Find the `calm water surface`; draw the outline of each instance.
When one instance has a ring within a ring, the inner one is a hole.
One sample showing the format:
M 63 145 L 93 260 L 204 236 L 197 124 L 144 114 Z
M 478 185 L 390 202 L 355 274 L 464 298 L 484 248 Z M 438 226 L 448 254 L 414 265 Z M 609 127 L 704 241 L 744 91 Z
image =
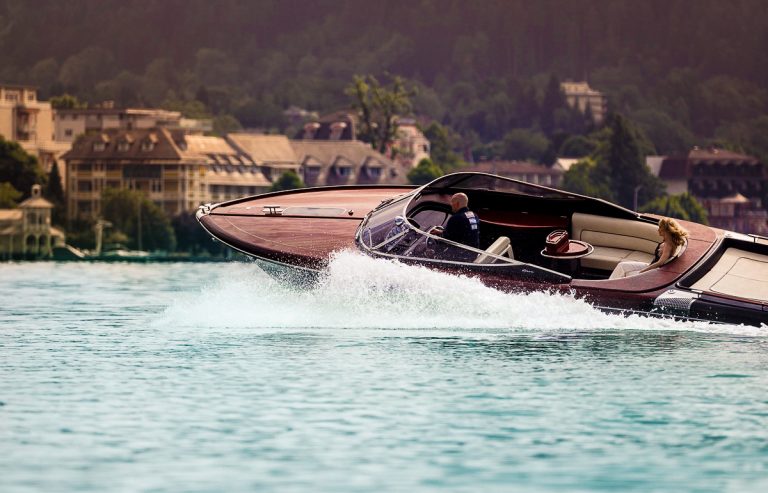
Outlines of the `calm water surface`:
M 544 294 L 512 295 L 496 292 L 472 281 L 348 254 L 337 257 L 320 285 L 302 288 L 278 284 L 252 264 L 97 264 L 51 263 L 0 264 L 0 492 L 107 491 L 176 492 L 253 491 L 385 492 L 390 491 L 698 491 L 768 492 L 768 329 L 623 318 L 601 314 L 575 299 Z

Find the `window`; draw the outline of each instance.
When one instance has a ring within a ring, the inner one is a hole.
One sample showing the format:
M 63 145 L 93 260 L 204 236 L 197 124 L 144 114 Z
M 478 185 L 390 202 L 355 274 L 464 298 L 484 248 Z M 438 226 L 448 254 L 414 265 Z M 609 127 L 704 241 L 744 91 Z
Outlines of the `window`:
M 118 151 L 123 152 L 125 152 L 129 150 L 130 148 L 130 143 L 127 141 L 120 141 L 118 145 Z
M 69 129 L 65 129 L 64 134 L 67 137 L 72 137 L 73 135 L 73 130 L 68 128 Z
M 93 185 L 91 181 L 85 180 L 79 180 L 77 183 L 77 191 L 80 192 L 91 192 L 93 189 Z
M 100 142 L 95 142 L 93 145 L 93 150 L 97 152 L 105 151 L 106 145 L 104 142 L 98 141 Z
M 341 177 L 349 177 L 351 174 L 351 168 L 347 167 L 337 167 L 337 174 Z
M 92 165 L 89 163 L 82 163 L 78 165 L 77 169 L 81 172 L 90 172 L 92 169 Z

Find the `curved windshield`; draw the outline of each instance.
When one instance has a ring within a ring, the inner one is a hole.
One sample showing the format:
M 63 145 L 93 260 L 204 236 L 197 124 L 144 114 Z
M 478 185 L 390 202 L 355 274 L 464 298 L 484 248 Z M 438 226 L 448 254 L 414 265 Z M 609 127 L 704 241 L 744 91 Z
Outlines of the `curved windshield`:
M 509 252 L 498 254 L 477 249 L 445 239 L 438 235 L 430 233 L 435 226 L 442 226 L 449 216 L 445 211 L 435 210 L 423 210 L 411 217 L 404 216 L 404 204 L 391 204 L 372 214 L 362 223 L 357 235 L 358 244 L 370 253 L 378 255 L 412 259 L 437 260 L 451 262 L 493 264 L 497 263 L 508 264 L 518 264 L 509 257 Z M 421 225 L 420 221 L 428 221 Z
M 471 173 L 466 172 L 447 175 L 437 179 L 425 186 L 424 190 L 454 189 L 468 191 L 474 190 L 483 191 L 493 191 L 541 197 L 556 198 L 580 198 L 568 193 L 499 176 L 482 173 Z

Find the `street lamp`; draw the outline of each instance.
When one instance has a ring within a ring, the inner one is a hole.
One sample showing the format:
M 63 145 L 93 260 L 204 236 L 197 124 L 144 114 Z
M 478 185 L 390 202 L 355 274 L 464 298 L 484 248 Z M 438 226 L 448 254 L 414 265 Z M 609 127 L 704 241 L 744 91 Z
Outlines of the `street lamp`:
M 638 203 L 638 193 L 639 191 L 642 187 L 642 185 L 638 185 L 634 187 L 633 210 L 637 213 Z

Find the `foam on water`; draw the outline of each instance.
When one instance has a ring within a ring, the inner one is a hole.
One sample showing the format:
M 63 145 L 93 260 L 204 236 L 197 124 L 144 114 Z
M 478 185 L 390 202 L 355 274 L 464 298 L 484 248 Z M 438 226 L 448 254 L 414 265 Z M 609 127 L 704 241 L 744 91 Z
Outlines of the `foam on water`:
M 165 312 L 161 323 L 177 326 L 193 326 L 285 329 L 308 328 L 395 329 L 448 329 L 489 333 L 531 331 L 667 330 L 724 333 L 743 336 L 766 336 L 766 328 L 677 321 L 633 315 L 625 316 L 604 313 L 573 296 L 540 292 L 521 294 L 505 293 L 488 287 L 470 277 L 450 275 L 396 262 L 372 258 L 346 250 L 335 255 L 318 283 L 301 288 L 279 282 L 267 275 L 255 264 L 231 264 L 222 269 L 220 276 L 198 292 L 185 294 L 175 300 Z

